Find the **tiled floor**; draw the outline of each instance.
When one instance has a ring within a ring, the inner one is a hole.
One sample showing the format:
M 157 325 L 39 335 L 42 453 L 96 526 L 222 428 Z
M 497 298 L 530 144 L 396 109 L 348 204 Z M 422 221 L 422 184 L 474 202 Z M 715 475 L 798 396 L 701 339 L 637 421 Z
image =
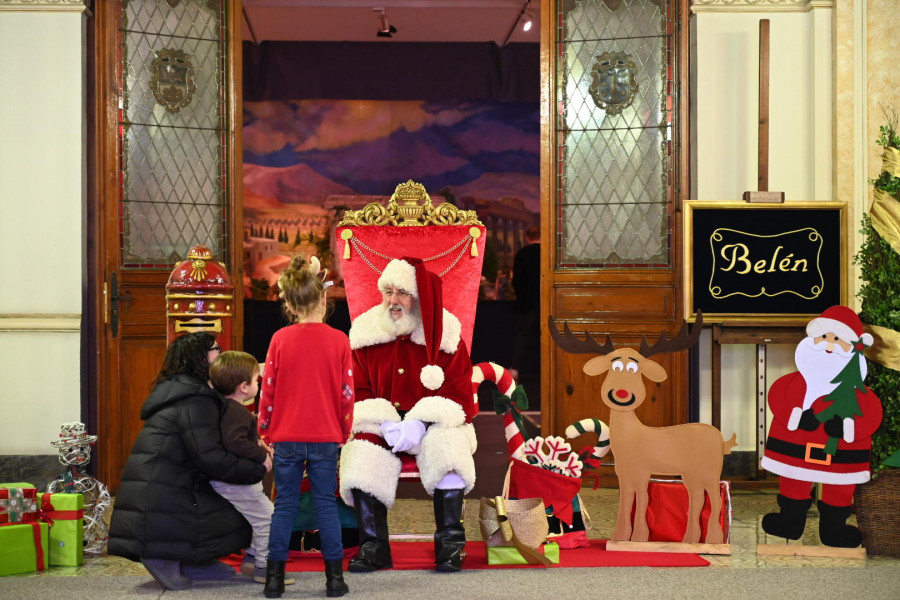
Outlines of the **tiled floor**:
M 750 491 L 732 490 L 733 513 L 731 533 L 732 555 L 706 555 L 712 566 L 718 568 L 747 569 L 774 567 L 837 567 L 860 568 L 891 565 L 900 567 L 900 558 L 870 557 L 863 559 L 839 559 L 833 558 L 756 555 L 757 543 L 784 543 L 781 539 L 767 540 L 759 525 L 763 515 L 777 510 L 775 491 Z M 433 517 L 430 500 L 399 499 L 389 514 L 391 533 L 409 539 L 429 539 L 433 531 Z M 617 505 L 617 489 L 584 489 L 581 494 L 593 523 L 588 536 L 594 539 L 607 539 L 613 531 Z M 61 576 L 146 574 L 143 566 L 118 557 L 104 555 L 87 557 L 82 567 L 55 567 L 44 574 Z M 465 525 L 468 539 L 477 540 L 481 538 L 478 525 L 478 500 L 468 499 L 465 514 Z M 818 545 L 817 533 L 818 519 L 814 509 L 810 514 L 802 544 Z M 852 524 L 856 517 L 851 517 Z

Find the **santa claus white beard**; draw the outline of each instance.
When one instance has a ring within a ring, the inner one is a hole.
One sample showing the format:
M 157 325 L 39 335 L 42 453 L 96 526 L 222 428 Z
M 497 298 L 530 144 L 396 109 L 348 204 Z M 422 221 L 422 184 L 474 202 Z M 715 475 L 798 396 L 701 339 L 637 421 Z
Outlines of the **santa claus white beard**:
M 384 304 L 383 320 L 382 325 L 385 330 L 392 332 L 395 336 L 410 335 L 418 326 L 421 321 L 418 308 L 415 304 L 409 312 L 398 306 L 400 317 L 395 321 L 391 316 L 390 305 Z
M 827 395 L 837 387 L 838 383 L 832 383 L 853 357 L 853 351 L 846 352 L 837 344 L 831 344 L 831 352 L 826 351 L 828 343 L 823 341 L 815 345 L 813 338 L 807 337 L 799 343 L 795 352 L 795 362 L 807 385 L 803 406 L 806 410 L 817 398 Z

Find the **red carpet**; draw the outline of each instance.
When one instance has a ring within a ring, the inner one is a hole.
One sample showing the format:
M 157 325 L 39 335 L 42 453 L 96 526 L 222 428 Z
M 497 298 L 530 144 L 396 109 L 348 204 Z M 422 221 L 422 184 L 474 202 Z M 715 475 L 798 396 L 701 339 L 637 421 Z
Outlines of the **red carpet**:
M 466 545 L 467 556 L 463 564 L 464 569 L 556 568 L 567 567 L 695 567 L 708 566 L 710 562 L 695 554 L 645 552 L 614 552 L 606 551 L 606 540 L 592 540 L 590 547 L 560 550 L 560 564 L 547 567 L 528 565 L 487 565 L 484 542 L 478 541 L 469 541 Z M 434 566 L 433 542 L 391 542 L 394 570 L 431 570 Z M 320 554 L 290 551 L 286 571 L 294 572 L 324 571 L 324 565 Z M 238 555 L 232 555 L 223 560 L 238 567 L 242 558 Z M 345 557 L 355 553 L 355 549 L 345 551 Z

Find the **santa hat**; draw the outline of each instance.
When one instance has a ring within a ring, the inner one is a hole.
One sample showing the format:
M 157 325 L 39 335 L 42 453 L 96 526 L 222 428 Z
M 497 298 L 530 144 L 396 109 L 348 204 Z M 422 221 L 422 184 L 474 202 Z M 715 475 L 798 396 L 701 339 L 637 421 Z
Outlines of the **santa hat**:
M 860 342 L 867 347 L 873 344 L 873 335 L 864 332 L 861 320 L 855 311 L 845 306 L 837 305 L 825 310 L 820 316 L 815 318 L 808 323 L 806 329 L 807 335 L 814 338 L 819 337 L 828 333 L 832 333 L 840 339 L 853 344 Z
M 444 382 L 444 370 L 436 364 L 442 337 L 443 311 L 441 278 L 427 270 L 422 260 L 418 258 L 405 257 L 390 261 L 379 278 L 378 287 L 382 290 L 388 285 L 402 289 L 410 293 L 418 302 L 422 323 L 428 364 L 420 371 L 420 381 L 427 389 L 438 390 Z

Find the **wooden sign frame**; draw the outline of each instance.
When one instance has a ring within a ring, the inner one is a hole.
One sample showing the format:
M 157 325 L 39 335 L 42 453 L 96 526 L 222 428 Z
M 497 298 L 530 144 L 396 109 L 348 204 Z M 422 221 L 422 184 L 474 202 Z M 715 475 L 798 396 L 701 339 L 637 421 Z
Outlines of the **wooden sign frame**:
M 829 306 L 846 303 L 848 292 L 847 262 L 849 249 L 846 202 L 826 201 L 804 201 L 780 203 L 757 203 L 691 200 L 684 203 L 684 309 L 689 321 L 695 321 L 698 308 L 702 310 L 705 323 L 756 325 L 802 326 Z M 747 246 L 755 244 L 769 253 L 765 256 L 754 254 Z M 748 282 L 744 290 L 736 281 Z M 738 281 L 737 274 L 749 276 Z

